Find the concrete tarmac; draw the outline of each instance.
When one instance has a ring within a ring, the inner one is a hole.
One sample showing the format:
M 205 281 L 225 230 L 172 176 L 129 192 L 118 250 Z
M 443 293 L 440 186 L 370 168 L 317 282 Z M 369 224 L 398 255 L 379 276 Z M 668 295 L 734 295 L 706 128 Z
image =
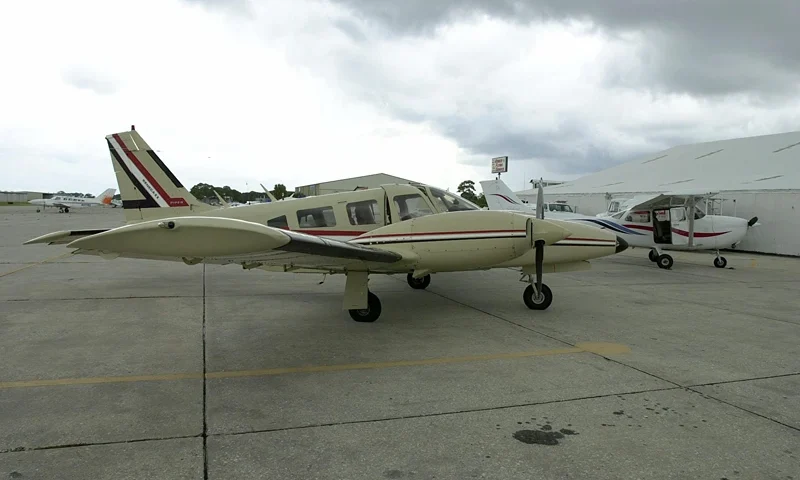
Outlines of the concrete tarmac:
M 121 226 L 122 210 L 107 208 L 73 210 L 68 214 L 10 206 L 0 210 L 0 479 L 73 478 L 112 479 L 168 478 L 173 479 L 519 479 L 800 479 L 800 260 L 725 251 L 729 268 L 716 269 L 709 253 L 675 253 L 673 270 L 661 270 L 647 259 L 647 250 L 635 249 L 593 262 L 592 271 L 545 275 L 555 299 L 547 312 L 526 309 L 518 274 L 510 270 L 435 275 L 426 291 L 411 290 L 403 276 L 374 276 L 369 285 L 383 302 L 383 314 L 375 324 L 355 323 L 341 307 L 344 279 L 333 275 L 320 285 L 321 275 L 280 274 L 237 268 L 74 256 L 63 246 L 21 245 L 25 240 L 58 230 Z

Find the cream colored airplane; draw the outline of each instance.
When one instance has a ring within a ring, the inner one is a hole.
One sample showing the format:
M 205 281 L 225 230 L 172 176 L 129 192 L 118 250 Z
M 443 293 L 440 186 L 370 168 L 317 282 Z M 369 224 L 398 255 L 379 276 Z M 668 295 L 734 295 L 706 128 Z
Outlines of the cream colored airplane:
M 544 310 L 552 303 L 552 291 L 542 281 L 542 274 L 589 269 L 588 260 L 614 254 L 628 248 L 626 243 L 607 230 L 555 220 L 543 220 L 515 212 L 484 210 L 462 198 L 428 185 L 390 184 L 381 187 L 230 208 L 214 208 L 194 198 L 132 126 L 131 130 L 106 136 L 121 194 L 126 224 L 112 229 L 59 231 L 29 240 L 26 244 L 65 244 L 77 254 L 98 255 L 109 260 L 119 257 L 183 262 L 189 265 L 204 264 L 239 265 L 244 268 L 283 272 L 346 274 L 343 308 L 358 322 L 373 322 L 381 315 L 381 302 L 368 288 L 369 274 L 406 274 L 409 285 L 417 290 L 428 287 L 433 273 L 484 270 L 496 268 L 519 268 L 527 285 L 522 296 L 529 309 Z

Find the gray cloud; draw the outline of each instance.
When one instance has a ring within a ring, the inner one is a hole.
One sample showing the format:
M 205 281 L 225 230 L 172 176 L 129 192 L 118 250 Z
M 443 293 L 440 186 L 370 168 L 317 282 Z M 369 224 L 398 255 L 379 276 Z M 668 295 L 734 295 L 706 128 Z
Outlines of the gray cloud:
M 632 32 L 641 32 L 642 47 L 640 57 L 632 60 L 638 64 L 634 75 L 624 75 L 621 68 L 611 67 L 605 79 L 609 85 L 641 87 L 702 96 L 747 93 L 772 97 L 796 94 L 800 85 L 800 31 L 795 21 L 800 17 L 800 3 L 795 0 L 775 0 L 763 3 L 747 0 L 709 0 L 697 2 L 667 2 L 660 0 L 609 0 L 600 2 L 595 0 L 438 0 L 413 0 L 400 2 L 393 0 L 335 0 L 365 17 L 383 24 L 399 35 L 428 35 L 433 33 L 437 26 L 483 14 L 517 23 L 549 21 L 588 21 L 608 35 L 617 36 Z
M 182 0 L 191 5 L 198 5 L 208 9 L 228 13 L 250 17 L 254 15 L 253 5 L 251 4 L 250 0 Z
M 118 89 L 118 84 L 112 79 L 103 74 L 84 67 L 74 66 L 67 69 L 62 72 L 62 78 L 64 82 L 76 88 L 88 90 L 101 95 L 109 95 L 115 93 Z

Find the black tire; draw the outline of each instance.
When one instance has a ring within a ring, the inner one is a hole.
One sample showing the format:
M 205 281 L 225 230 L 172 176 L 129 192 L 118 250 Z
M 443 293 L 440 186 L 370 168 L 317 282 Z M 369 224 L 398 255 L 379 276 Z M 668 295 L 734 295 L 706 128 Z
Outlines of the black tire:
M 666 254 L 661 254 L 657 259 L 657 263 L 658 267 L 664 269 L 668 269 L 667 270 L 671 268 L 674 262 L 672 257 L 671 256 Z
M 350 309 L 349 313 L 352 319 L 358 322 L 373 322 L 377 320 L 381 313 L 381 303 L 378 297 L 371 292 L 368 292 L 368 304 L 367 309 Z
M 534 298 L 534 288 L 532 285 L 528 285 L 524 291 L 523 298 L 525 305 L 529 308 L 535 310 L 544 310 L 548 308 L 552 302 L 553 298 L 552 292 L 546 284 L 542 284 L 542 293 L 544 297 L 542 301 L 537 303 Z
M 69 209 L 68 207 L 64 209 L 65 213 L 69 213 Z
M 412 288 L 417 289 L 424 289 L 428 287 L 431 282 L 431 278 L 429 274 L 417 279 L 413 278 L 412 274 L 410 272 L 407 276 L 407 282 Z
M 725 257 L 718 257 L 714 259 L 714 266 L 718 268 L 725 268 L 727 264 L 727 261 Z
M 655 262 L 658 260 L 658 255 L 655 250 L 650 250 L 648 256 L 650 260 L 650 261 Z

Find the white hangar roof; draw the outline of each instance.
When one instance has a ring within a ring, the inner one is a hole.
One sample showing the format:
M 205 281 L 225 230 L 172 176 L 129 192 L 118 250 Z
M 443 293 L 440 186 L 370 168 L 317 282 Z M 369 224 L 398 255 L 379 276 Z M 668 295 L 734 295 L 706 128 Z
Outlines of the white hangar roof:
M 545 192 L 549 194 L 588 193 L 635 193 L 692 191 L 697 192 L 756 190 L 789 190 L 800 189 L 800 131 L 717 141 L 678 146 L 558 185 L 545 187 Z M 521 195 L 536 195 L 536 190 L 527 190 L 517 193 Z

